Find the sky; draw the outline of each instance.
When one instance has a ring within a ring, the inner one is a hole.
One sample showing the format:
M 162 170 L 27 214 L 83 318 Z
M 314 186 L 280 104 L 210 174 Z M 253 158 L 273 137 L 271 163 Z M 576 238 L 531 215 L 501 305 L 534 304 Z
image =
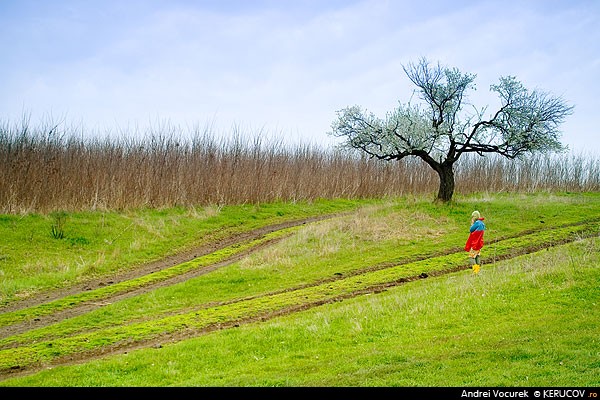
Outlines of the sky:
M 81 127 L 88 134 L 140 134 L 166 126 L 179 127 L 184 131 L 208 129 L 215 136 L 234 133 L 277 137 L 293 143 L 335 144 L 341 141 L 329 134 L 337 111 L 356 104 L 380 117 L 412 98 L 414 88 L 402 67 L 421 58 L 476 75 L 476 90 L 468 97 L 475 106 L 495 110 L 497 99 L 488 89 L 503 76 L 514 76 L 530 89 L 542 90 L 562 98 L 575 109 L 561 126 L 563 143 L 576 153 L 600 153 L 599 103 L 600 83 L 600 0 L 504 0 L 500 1 L 316 0 L 0 0 L 0 121 L 17 123 L 27 115 L 33 125 L 50 120 Z

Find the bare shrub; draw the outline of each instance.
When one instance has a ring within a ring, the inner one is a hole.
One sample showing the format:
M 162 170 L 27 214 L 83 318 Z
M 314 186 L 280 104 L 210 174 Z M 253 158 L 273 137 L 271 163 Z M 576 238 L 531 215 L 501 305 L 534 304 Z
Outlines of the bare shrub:
M 286 145 L 284 139 L 268 138 L 263 131 L 248 133 L 234 127 L 229 137 L 214 135 L 210 128 L 195 128 L 188 131 L 166 124 L 144 133 L 124 134 L 117 138 L 93 136 L 87 139 L 81 128 L 66 127 L 64 123 L 44 123 L 31 128 L 28 117 L 14 125 L 0 123 L 0 213 L 51 212 L 59 210 L 118 209 L 145 207 L 199 206 L 286 201 L 309 201 L 321 198 L 376 198 L 401 195 L 433 195 L 438 185 L 438 177 L 419 159 L 409 158 L 396 162 L 379 161 L 354 152 L 305 144 Z M 473 192 L 596 191 L 600 189 L 600 163 L 596 157 L 563 153 L 556 156 L 538 156 L 512 161 L 499 157 L 466 157 L 456 164 L 457 191 L 465 194 Z

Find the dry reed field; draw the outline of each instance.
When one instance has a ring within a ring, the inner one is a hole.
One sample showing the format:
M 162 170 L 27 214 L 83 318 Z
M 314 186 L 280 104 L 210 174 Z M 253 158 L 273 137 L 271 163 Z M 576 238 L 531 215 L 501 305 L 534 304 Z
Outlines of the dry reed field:
M 234 128 L 229 138 L 217 137 L 209 128 L 185 130 L 167 125 L 141 135 L 123 135 L 118 138 L 87 137 L 81 128 L 69 128 L 62 124 L 43 123 L 33 128 L 25 117 L 19 124 L 6 123 L 0 124 L 0 213 L 18 213 L 149 207 L 195 206 L 310 200 L 318 198 L 374 198 L 403 195 L 425 195 L 436 192 L 439 177 L 429 167 L 418 159 L 410 158 L 395 162 L 385 162 L 367 158 L 363 155 L 338 148 L 325 148 L 312 144 L 286 145 L 283 139 L 266 140 L 262 132 L 243 132 Z M 456 165 L 456 193 L 559 191 L 582 192 L 600 190 L 600 161 L 595 156 L 565 153 L 554 155 L 537 155 L 513 161 L 499 156 L 464 156 Z

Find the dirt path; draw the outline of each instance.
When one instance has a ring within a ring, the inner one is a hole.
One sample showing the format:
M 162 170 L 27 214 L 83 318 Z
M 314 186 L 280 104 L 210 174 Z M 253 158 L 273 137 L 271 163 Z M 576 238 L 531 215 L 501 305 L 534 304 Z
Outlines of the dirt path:
M 195 248 L 171 257 L 144 265 L 139 268 L 106 278 L 92 281 L 67 289 L 57 291 L 10 305 L 0 311 L 17 310 L 42 304 L 67 296 L 136 278 L 180 264 L 235 244 L 259 238 L 271 232 L 339 216 L 339 214 L 307 218 L 268 226 L 249 232 L 232 236 L 225 239 Z M 149 292 L 158 288 L 176 284 L 230 264 L 276 241 L 274 240 L 235 255 L 225 260 L 180 275 L 176 277 L 112 296 L 97 302 L 87 302 L 36 320 L 0 328 L 0 338 L 4 338 L 59 322 L 88 312 L 119 300 Z M 315 303 L 294 307 L 290 307 L 271 313 L 226 324 L 221 324 L 209 327 L 200 331 L 182 332 L 139 343 L 122 345 L 99 349 L 92 352 L 73 355 L 53 361 L 52 365 L 64 365 L 83 362 L 113 354 L 125 352 L 140 348 L 159 347 L 166 342 L 174 342 L 200 335 L 207 332 L 262 320 L 267 320 L 274 317 L 300 311 L 323 304 Z M 331 302 L 368 293 L 375 293 L 416 280 L 447 274 L 469 268 L 467 264 L 463 266 L 429 274 L 421 274 L 356 292 L 339 298 L 330 299 L 326 302 Z M 421 260 L 429 257 L 446 255 L 462 251 L 459 247 L 432 255 L 391 263 L 384 263 L 361 269 L 345 276 L 327 278 L 310 284 L 286 289 L 279 292 L 298 290 L 303 287 L 320 285 L 328 281 L 346 278 L 350 276 Z M 34 367 L 27 367 L 8 371 L 0 371 L 0 380 L 14 376 L 32 373 L 40 368 Z M 509 259 L 523 254 L 538 251 L 540 247 L 530 247 L 525 250 L 519 251 L 500 257 L 496 257 L 493 262 Z M 532 232 L 527 230 L 513 237 L 519 237 Z M 563 244 L 571 240 L 562 240 L 551 245 Z M 273 295 L 273 292 L 254 296 L 259 297 Z M 248 299 L 237 299 L 226 303 L 243 301 Z M 495 241 L 508 239 L 505 237 Z
M 337 217 L 344 214 L 329 214 L 280 223 L 266 226 L 250 231 L 229 236 L 223 239 L 198 246 L 169 257 L 142 265 L 134 269 L 123 271 L 113 275 L 91 280 L 66 288 L 44 293 L 38 296 L 33 296 L 24 300 L 12 303 L 0 309 L 2 313 L 10 312 L 45 304 L 58 299 L 141 277 L 193 260 L 197 258 L 220 250 L 232 245 L 258 239 L 267 234 L 284 229 L 307 224 Z M 87 313 L 108 304 L 139 295 L 164 287 L 173 285 L 207 273 L 235 262 L 283 238 L 266 242 L 236 254 L 222 261 L 181 274 L 175 277 L 146 285 L 126 292 L 122 292 L 105 298 L 101 301 L 85 302 L 79 305 L 33 320 L 0 328 L 0 339 L 19 334 L 29 330 L 36 329 L 59 322 L 63 320 Z

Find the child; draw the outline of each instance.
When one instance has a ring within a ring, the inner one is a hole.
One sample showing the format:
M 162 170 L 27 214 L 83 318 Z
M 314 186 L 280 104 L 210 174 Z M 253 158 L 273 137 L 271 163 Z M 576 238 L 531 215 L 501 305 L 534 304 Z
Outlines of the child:
M 485 229 L 484 220 L 478 211 L 474 211 L 471 216 L 472 217 L 471 222 L 470 233 L 465 246 L 465 251 L 469 252 L 470 261 L 472 265 L 473 273 L 475 274 L 479 273 L 480 267 L 480 251 L 484 244 L 483 238 Z

